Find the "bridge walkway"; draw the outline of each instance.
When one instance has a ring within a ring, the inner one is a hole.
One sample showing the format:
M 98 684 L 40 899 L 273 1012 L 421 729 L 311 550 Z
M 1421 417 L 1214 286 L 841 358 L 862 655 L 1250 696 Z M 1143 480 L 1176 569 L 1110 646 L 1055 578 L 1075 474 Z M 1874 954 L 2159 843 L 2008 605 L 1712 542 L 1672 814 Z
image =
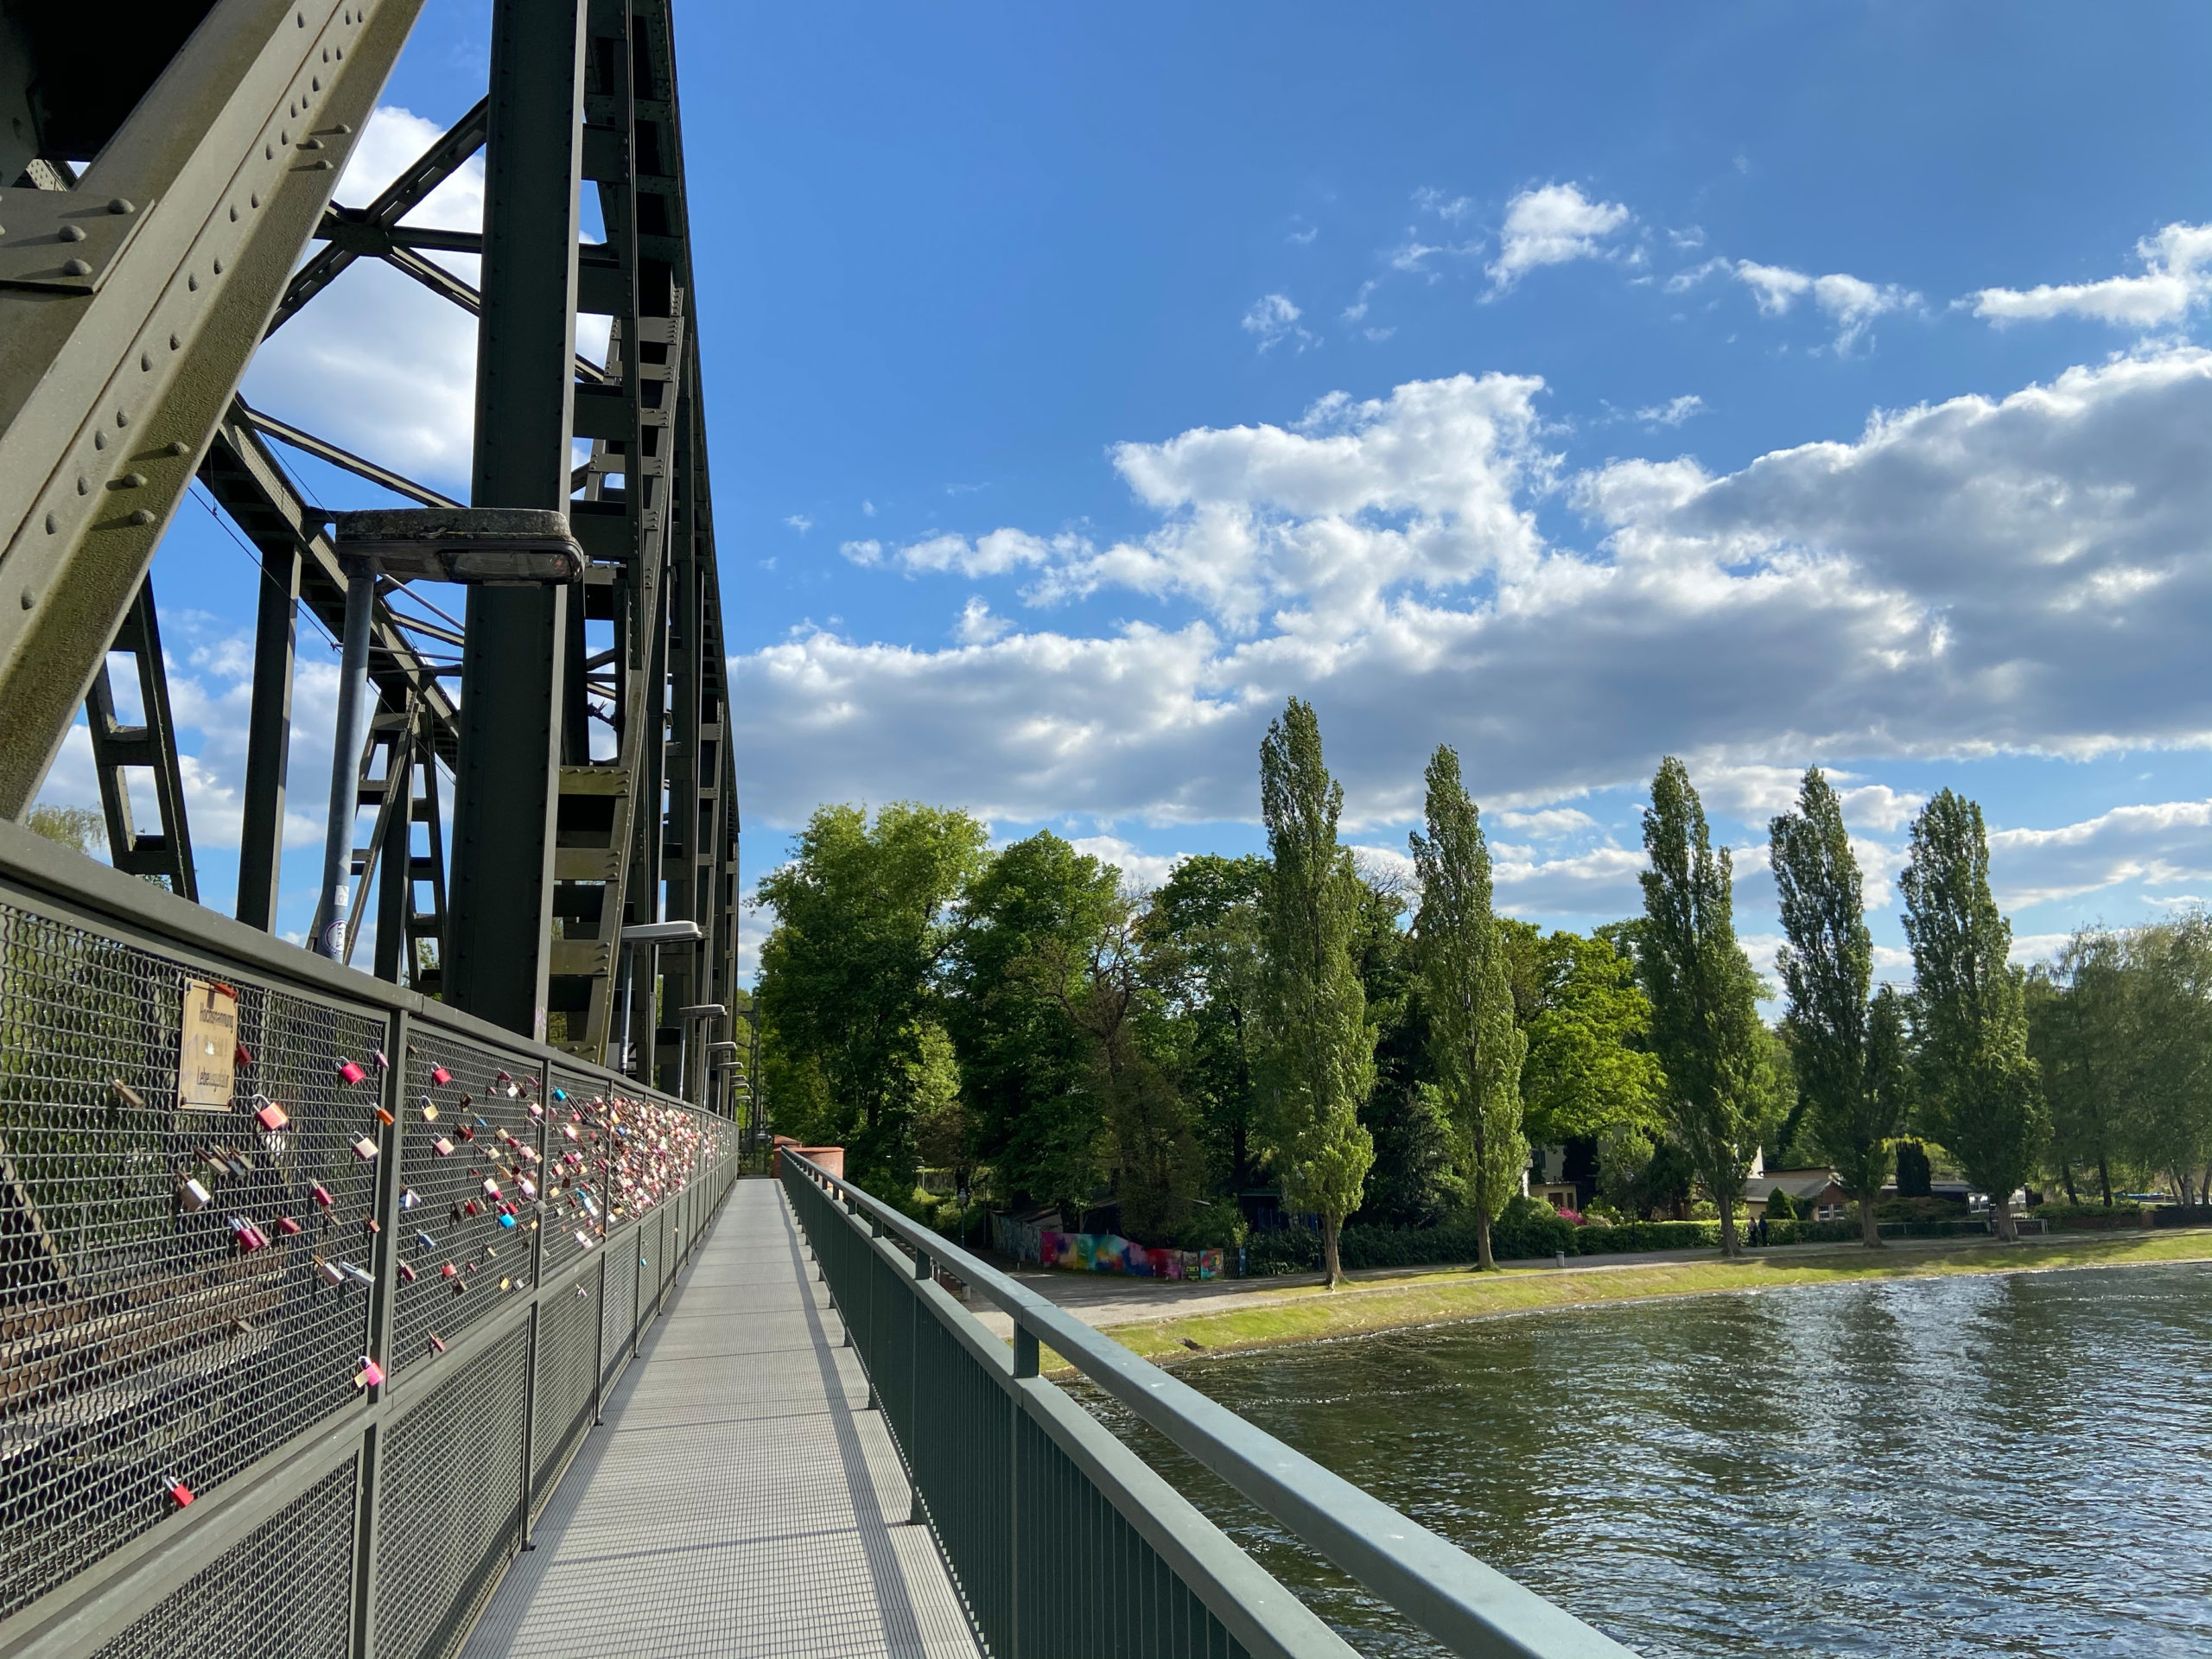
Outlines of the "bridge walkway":
M 928 1529 L 907 1523 L 911 1491 L 880 1414 L 867 1409 L 868 1387 L 777 1181 L 739 1181 L 668 1307 L 653 1326 L 534 1529 L 534 1549 L 516 1560 L 464 1649 L 464 1659 L 712 1659 L 804 1655 L 834 1659 L 973 1659 L 977 1650 Z

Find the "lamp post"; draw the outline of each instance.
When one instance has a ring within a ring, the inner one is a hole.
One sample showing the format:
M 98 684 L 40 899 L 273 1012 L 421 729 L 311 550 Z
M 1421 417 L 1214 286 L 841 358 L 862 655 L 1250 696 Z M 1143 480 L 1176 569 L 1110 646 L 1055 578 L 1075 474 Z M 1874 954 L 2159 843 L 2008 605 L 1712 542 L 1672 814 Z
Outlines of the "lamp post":
M 658 948 L 666 944 L 698 942 L 705 937 L 699 924 L 688 919 L 634 925 L 621 928 L 620 938 L 622 950 L 622 1045 L 625 1071 L 650 1088 L 653 1081 L 633 1064 L 632 1038 L 633 957 L 631 946 L 646 945 L 650 953 L 649 988 L 658 982 Z

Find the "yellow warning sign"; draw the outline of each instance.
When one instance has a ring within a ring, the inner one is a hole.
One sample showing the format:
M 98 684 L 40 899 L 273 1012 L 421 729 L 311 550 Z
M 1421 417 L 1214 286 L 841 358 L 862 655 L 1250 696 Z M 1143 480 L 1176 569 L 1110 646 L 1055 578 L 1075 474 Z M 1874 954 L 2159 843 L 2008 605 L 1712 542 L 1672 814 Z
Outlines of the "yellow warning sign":
M 238 998 L 233 988 L 217 982 L 187 980 L 184 983 L 178 1090 L 178 1105 L 185 1109 L 227 1111 L 232 1107 L 234 1083 L 234 1067 L 238 1042 Z

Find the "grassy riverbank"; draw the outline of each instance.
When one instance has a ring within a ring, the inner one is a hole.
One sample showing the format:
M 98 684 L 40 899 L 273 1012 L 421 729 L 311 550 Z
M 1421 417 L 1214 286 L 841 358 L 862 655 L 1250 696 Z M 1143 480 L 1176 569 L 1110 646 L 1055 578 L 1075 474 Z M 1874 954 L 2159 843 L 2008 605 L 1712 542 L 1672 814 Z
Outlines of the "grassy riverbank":
M 1312 1285 L 1242 1294 L 1217 1310 L 1112 1325 L 1106 1333 L 1141 1355 L 1162 1362 L 1191 1357 L 1192 1341 L 1207 1351 L 1238 1351 L 1566 1306 L 1845 1281 L 2212 1260 L 2212 1230 L 2158 1234 L 2065 1236 L 2018 1243 L 1892 1249 L 1878 1253 L 1848 1248 L 1831 1254 L 1669 1262 L 1611 1267 L 1586 1264 L 1567 1271 L 1536 1266 L 1480 1275 L 1467 1272 L 1422 1273 L 1364 1281 L 1332 1293 Z

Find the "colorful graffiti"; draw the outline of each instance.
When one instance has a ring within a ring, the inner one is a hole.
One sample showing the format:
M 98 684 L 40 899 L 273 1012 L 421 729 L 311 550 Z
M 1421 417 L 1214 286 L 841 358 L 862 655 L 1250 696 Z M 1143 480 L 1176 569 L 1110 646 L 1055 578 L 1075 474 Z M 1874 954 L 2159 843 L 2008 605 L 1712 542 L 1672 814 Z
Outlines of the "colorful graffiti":
M 1042 1264 L 1070 1270 L 1121 1274 L 1173 1280 L 1212 1280 L 1223 1275 L 1224 1251 L 1217 1249 L 1191 1251 L 1147 1248 L 1116 1235 L 1062 1232 L 1046 1230 L 1040 1234 L 1039 1244 Z

